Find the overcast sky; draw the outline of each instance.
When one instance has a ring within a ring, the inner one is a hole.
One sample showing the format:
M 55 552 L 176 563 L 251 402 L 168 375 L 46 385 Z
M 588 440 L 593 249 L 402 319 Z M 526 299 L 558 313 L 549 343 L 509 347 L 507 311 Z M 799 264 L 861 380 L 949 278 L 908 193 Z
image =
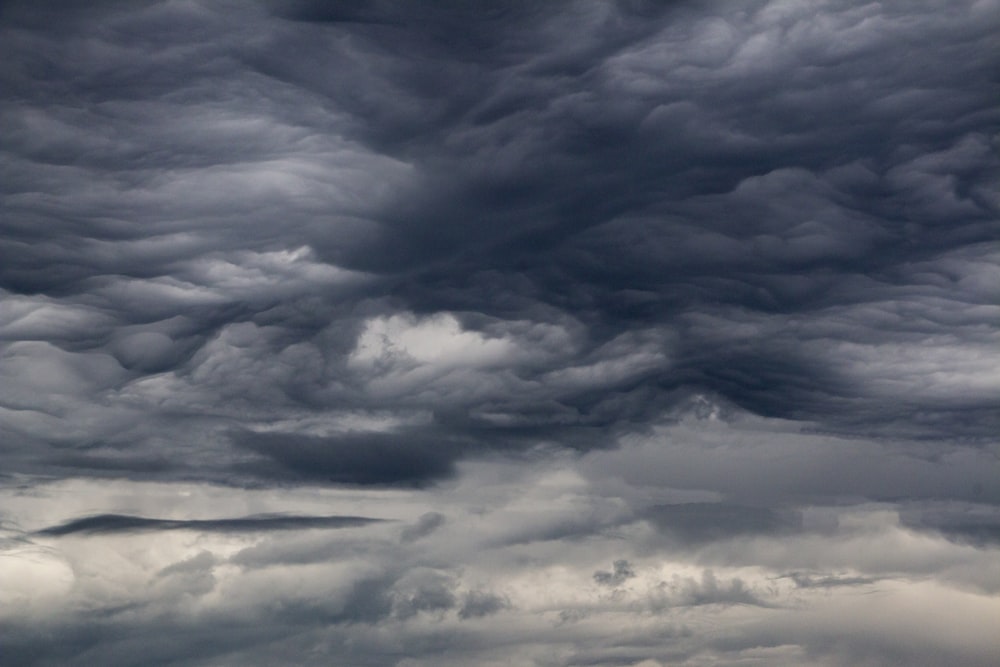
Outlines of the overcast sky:
M 425 2 L 286 0 L 22 1 L 0 3 L 0 661 L 13 665 L 258 666 L 281 665 L 540 667 L 998 665 L 1000 649 L 1000 1 L 974 0 L 876 2 L 769 0 Z

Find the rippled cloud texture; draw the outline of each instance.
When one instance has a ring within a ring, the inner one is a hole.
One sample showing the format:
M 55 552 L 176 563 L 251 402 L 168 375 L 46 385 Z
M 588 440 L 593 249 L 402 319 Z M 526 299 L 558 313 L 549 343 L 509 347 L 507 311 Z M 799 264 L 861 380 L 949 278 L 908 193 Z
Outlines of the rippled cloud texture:
M 843 1 L 325 2 L 320 0 L 2 3 L 0 4 L 0 192 L 0 661 L 13 665 L 355 665 L 360 666 L 995 665 L 1000 658 L 1000 188 L 999 4 L 996 0 L 872 3 Z

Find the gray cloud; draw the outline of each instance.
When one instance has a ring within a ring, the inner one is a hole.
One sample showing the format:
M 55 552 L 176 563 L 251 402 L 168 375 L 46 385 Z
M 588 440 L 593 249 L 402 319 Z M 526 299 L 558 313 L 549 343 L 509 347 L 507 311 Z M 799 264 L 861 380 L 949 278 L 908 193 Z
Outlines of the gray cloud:
M 76 364 L 118 362 L 78 391 L 116 393 L 164 372 L 178 391 L 202 396 L 186 410 L 231 421 L 243 404 L 259 411 L 392 408 L 400 404 L 487 422 L 490 432 L 464 442 L 503 450 L 522 438 L 590 447 L 664 409 L 684 387 L 711 390 L 757 413 L 822 423 L 825 428 L 862 434 L 986 438 L 993 432 L 991 394 L 976 387 L 975 358 L 991 346 L 988 241 L 995 235 L 996 205 L 988 185 L 997 165 L 986 123 L 992 112 L 984 22 L 936 12 L 830 4 L 820 16 L 760 3 L 751 10 L 674 5 L 648 11 L 610 3 L 539 8 L 516 4 L 481 13 L 454 7 L 417 12 L 400 4 L 361 3 L 333 11 L 321 3 L 274 3 L 238 10 L 235 24 L 216 5 L 81 6 L 53 21 L 41 9 L 17 2 L 5 10 L 15 58 L 6 75 L 16 92 L 4 112 L 19 129 L 4 150 L 15 177 L 7 186 L 11 208 L 3 283 L 16 304 L 6 335 L 27 359 L 59 347 Z M 364 323 L 400 311 L 423 315 L 453 311 L 464 329 L 504 337 L 525 326 L 564 327 L 574 345 L 564 353 L 513 364 L 499 380 L 451 367 L 412 398 L 377 390 L 343 363 Z M 913 354 L 934 374 L 958 353 L 974 365 L 900 403 L 892 385 L 912 382 L 903 370 Z M 892 54 L 919 39 L 930 46 L 922 66 Z M 427 475 L 445 474 L 448 464 L 427 453 Z M 230 333 L 251 326 L 255 340 L 229 345 Z M 130 442 L 159 449 L 155 434 L 139 432 Z M 90 35 L 99 47 L 66 56 Z M 456 419 L 450 418 L 440 437 L 454 442 Z M 571 44 L 552 36 L 572 30 Z
M 341 528 L 361 526 L 380 520 L 363 517 L 337 516 L 298 516 L 266 515 L 221 519 L 197 519 L 175 520 L 108 514 L 103 514 L 73 520 L 61 525 L 49 527 L 38 531 L 39 535 L 59 536 L 79 533 L 90 534 L 129 533 L 151 530 L 185 530 L 231 532 L 294 530 L 313 528 Z
M 677 606 L 727 605 L 760 605 L 765 604 L 748 587 L 742 579 L 734 577 L 727 582 L 720 582 L 713 571 L 705 570 L 699 579 L 687 578 L 676 580 L 664 588 L 668 593 L 663 597 L 654 598 L 660 605 Z
M 793 512 L 720 503 L 683 503 L 685 504 L 655 506 L 645 510 L 644 516 L 658 528 L 678 538 L 686 544 L 758 534 L 778 534 L 792 532 L 801 527 L 801 518 Z
M 446 522 L 446 517 L 440 513 L 434 512 L 429 512 L 420 516 L 416 523 L 405 528 L 402 533 L 401 538 L 407 542 L 421 539 L 432 533 Z
M 495 614 L 509 607 L 511 603 L 506 598 L 495 593 L 483 591 L 469 591 L 463 598 L 458 614 L 461 619 L 479 618 Z
M 0 591 L 24 609 L 0 620 L 18 664 L 481 664 L 502 655 L 519 664 L 913 664 L 920 654 L 942 663 L 985 664 L 996 649 L 971 636 L 956 644 L 924 599 L 974 618 L 994 610 L 989 557 L 997 547 L 998 298 L 997 3 L 687 2 L 448 3 L 189 0 L 185 2 L 4 2 L 0 8 L 0 271 L 0 454 L 4 459 Z M 885 606 L 875 641 L 849 595 L 877 590 Z M 795 605 L 815 610 L 826 629 L 786 622 Z M 915 627 L 941 627 L 924 637 L 887 623 L 897 611 Z M 616 622 L 632 613 L 650 621 L 624 637 Z M 262 500 L 213 505 L 224 489 Z M 310 530 L 368 521 L 364 533 Z M 703 621 L 738 611 L 740 623 Z
M 451 474 L 453 460 L 458 456 L 456 447 L 431 436 L 371 434 L 353 435 L 331 438 L 293 434 L 243 434 L 239 445 L 269 458 L 269 465 L 276 463 L 292 473 L 308 479 L 317 479 L 340 483 L 372 484 L 421 483 Z M 262 476 L 273 474 L 268 467 L 262 469 Z
M 844 586 L 860 586 L 874 583 L 876 580 L 870 577 L 846 576 L 813 576 L 807 573 L 798 572 L 794 572 L 784 576 L 788 577 L 794 582 L 797 587 L 804 588 L 830 588 Z
M 920 531 L 933 531 L 957 542 L 984 546 L 994 546 L 1000 544 L 1000 512 L 995 505 L 982 505 L 970 503 L 953 502 L 949 503 L 916 503 L 904 509 L 900 514 L 901 523 L 909 528 Z

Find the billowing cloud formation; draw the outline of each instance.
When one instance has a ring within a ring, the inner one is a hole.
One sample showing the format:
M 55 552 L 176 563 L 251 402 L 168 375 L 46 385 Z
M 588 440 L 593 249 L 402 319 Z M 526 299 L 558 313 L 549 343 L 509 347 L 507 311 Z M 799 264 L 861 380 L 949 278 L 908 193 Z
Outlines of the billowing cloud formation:
M 0 194 L 0 451 L 4 459 L 0 599 L 21 601 L 0 616 L 7 652 L 20 664 L 610 664 L 994 664 L 1000 650 L 981 619 L 996 613 L 998 527 L 1000 230 L 996 0 L 884 4 L 847 1 L 455 3 L 173 0 L 142 2 L 3 3 L 0 7 Z

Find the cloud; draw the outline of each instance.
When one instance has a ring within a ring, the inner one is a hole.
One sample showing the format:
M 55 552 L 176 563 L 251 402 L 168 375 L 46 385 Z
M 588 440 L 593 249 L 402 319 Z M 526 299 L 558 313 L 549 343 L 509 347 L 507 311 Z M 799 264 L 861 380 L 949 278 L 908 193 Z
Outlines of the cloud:
M 188 653 L 154 643 L 146 645 L 156 659 L 222 660 L 237 654 L 261 665 L 279 655 L 307 657 L 314 646 L 322 656 L 356 656 L 375 664 L 393 664 L 401 653 L 416 661 L 489 661 L 488 655 L 514 652 L 528 663 L 543 661 L 556 646 L 577 661 L 621 658 L 686 661 L 710 653 L 720 660 L 738 660 L 777 641 L 810 653 L 821 664 L 837 664 L 840 649 L 826 644 L 820 625 L 798 624 L 799 631 L 784 630 L 789 619 L 816 612 L 839 628 L 859 604 L 908 605 L 909 613 L 934 617 L 935 596 L 955 596 L 988 614 L 995 600 L 995 554 L 991 550 L 912 531 L 903 524 L 899 505 L 802 507 L 802 526 L 792 533 L 757 524 L 729 539 L 664 542 L 650 520 L 633 520 L 623 507 L 632 502 L 568 472 L 574 462 L 543 460 L 528 468 L 515 462 L 464 464 L 462 475 L 447 486 L 423 489 L 211 487 L 198 483 L 117 487 L 100 482 L 34 488 L 31 498 L 6 490 L 4 506 L 18 517 L 59 516 L 78 507 L 146 503 L 175 518 L 198 508 L 250 506 L 270 510 L 268 515 L 230 520 L 169 519 L 137 529 L 55 535 L 43 528 L 28 534 L 3 556 L 28 590 L 41 590 L 32 581 L 39 576 L 55 586 L 54 571 L 73 573 L 46 608 L 43 596 L 35 596 L 36 616 L 61 629 L 66 640 L 43 654 L 65 660 L 98 655 L 129 662 L 132 651 L 153 628 L 184 638 Z M 330 517 L 342 530 L 315 530 L 317 517 L 302 510 L 328 506 L 366 507 L 373 516 L 408 517 L 409 525 L 380 521 L 341 527 L 343 517 Z M 526 541 L 521 537 L 531 516 L 539 525 L 562 526 L 569 515 L 592 526 L 586 537 Z M 23 624 L 26 612 L 13 610 L 2 621 L 15 633 L 17 656 L 39 651 L 40 634 Z M 984 642 L 958 651 L 943 633 L 925 644 L 943 655 L 982 655 Z M 855 651 L 872 651 L 857 626 L 842 626 Z M 934 580 L 937 594 L 910 599 L 910 587 Z M 91 604 L 86 624 L 65 604 Z M 412 526 L 434 527 L 419 538 L 400 540 Z M 740 514 L 725 503 L 717 513 L 730 518 Z M 383 655 L 385 634 L 393 635 L 391 656 Z M 259 625 L 268 631 L 244 634 L 239 628 Z M 447 522 L 430 508 L 449 507 Z M 74 526 L 74 522 L 49 521 L 44 526 Z M 356 642 L 354 650 L 342 648 L 348 637 Z
M 457 447 L 443 440 L 442 436 L 431 433 L 423 436 L 408 434 L 348 434 L 338 437 L 325 438 L 316 436 L 272 433 L 246 433 L 238 436 L 240 446 L 267 457 L 269 464 L 277 464 L 294 476 L 340 483 L 359 484 L 419 484 L 450 475 L 453 471 L 453 462 L 457 455 Z M 273 465 L 267 465 L 258 475 L 274 475 Z M 249 463 L 249 472 L 257 472 L 257 467 Z
M 626 580 L 635 576 L 635 574 L 628 561 L 624 559 L 620 559 L 613 562 L 613 572 L 602 570 L 596 571 L 593 575 L 594 581 L 601 585 L 615 586 L 624 583 Z
M 979 362 L 995 342 L 983 330 L 990 317 L 989 245 L 997 203 L 987 187 L 996 162 L 983 119 L 989 117 L 988 85 L 972 86 L 990 70 L 980 51 L 989 3 L 972 4 L 966 17 L 831 3 L 816 14 L 763 2 L 747 11 L 675 5 L 656 10 L 610 3 L 539 9 L 515 4 L 480 14 L 454 8 L 417 12 L 391 2 L 332 11 L 311 3 L 268 3 L 243 9 L 235 25 L 210 5 L 111 5 L 69 11 L 57 21 L 22 3 L 6 9 L 15 63 L 6 74 L 20 93 L 4 112 L 21 130 L 5 154 L 19 176 L 8 184 L 15 214 L 3 237 L 13 259 L 2 278 L 14 308 L 7 339 L 52 344 L 77 358 L 109 355 L 126 371 L 83 393 L 74 409 L 81 421 L 142 395 L 146 415 L 178 405 L 209 420 L 184 437 L 214 450 L 216 480 L 235 464 L 222 439 L 206 433 L 248 410 L 286 421 L 292 412 L 410 407 L 454 414 L 445 431 L 468 419 L 493 433 L 464 441 L 501 451 L 520 438 L 587 449 L 649 420 L 691 389 L 711 391 L 753 411 L 859 435 L 988 438 L 994 380 Z M 920 39 L 949 54 L 918 67 L 888 55 Z M 101 21 L 110 25 L 72 60 L 65 56 Z M 133 432 L 135 449 L 162 449 L 154 433 Z M 57 65 L 35 78 L 42 53 Z M 22 429 L 52 439 L 35 419 Z M 123 34 L 145 35 L 142 50 Z M 168 414 L 159 427 L 182 430 Z M 319 69 L 326 60 L 355 65 Z M 90 442 L 108 437 L 91 426 Z
M 469 591 L 463 598 L 461 606 L 458 612 L 459 618 L 464 619 L 479 618 L 495 614 L 509 607 L 511 603 L 504 597 L 491 592 L 479 591 Z
M 914 530 L 935 532 L 957 542 L 985 546 L 991 546 L 1000 543 L 1000 517 L 994 505 L 982 505 L 971 503 L 952 502 L 948 503 L 915 503 L 900 513 L 901 524 Z
M 1 3 L 0 15 L 0 173 L 0 453 L 3 457 L 0 592 L 18 603 L 0 612 L 6 654 L 16 663 L 472 665 L 503 661 L 525 664 L 988 664 L 997 651 L 978 620 L 995 612 L 997 523 L 998 263 L 996 0 L 926 3 L 670 2 L 449 3 L 183 0 L 178 2 Z
M 844 586 L 860 586 L 874 583 L 875 579 L 869 577 L 847 576 L 840 576 L 836 575 L 815 577 L 806 573 L 796 572 L 785 575 L 792 579 L 797 587 L 804 588 L 830 588 Z
M 719 582 L 713 571 L 705 570 L 699 580 L 692 578 L 675 579 L 671 584 L 663 586 L 655 598 L 654 608 L 662 605 L 673 606 L 732 605 L 737 604 L 760 605 L 764 604 L 747 586 L 741 578 L 734 577 L 727 582 Z
M 58 536 L 80 533 L 89 534 L 128 533 L 152 530 L 183 530 L 233 532 L 287 530 L 297 530 L 313 528 L 338 528 L 362 526 L 379 520 L 362 517 L 326 516 L 322 517 L 267 515 L 223 519 L 179 520 L 159 519 L 109 514 L 104 514 L 74 520 L 61 525 L 49 527 L 37 532 L 41 535 Z
M 801 527 L 801 518 L 792 512 L 782 512 L 766 508 L 748 507 L 723 503 L 683 503 L 685 504 L 653 506 L 645 510 L 644 517 L 651 521 L 657 528 L 675 536 L 685 543 L 727 539 L 744 535 L 765 534 L 774 535 L 792 532 Z
M 440 513 L 434 512 L 427 512 L 419 517 L 418 521 L 414 524 L 405 528 L 402 533 L 401 538 L 405 541 L 412 541 L 421 539 L 431 534 L 446 522 L 446 517 Z

